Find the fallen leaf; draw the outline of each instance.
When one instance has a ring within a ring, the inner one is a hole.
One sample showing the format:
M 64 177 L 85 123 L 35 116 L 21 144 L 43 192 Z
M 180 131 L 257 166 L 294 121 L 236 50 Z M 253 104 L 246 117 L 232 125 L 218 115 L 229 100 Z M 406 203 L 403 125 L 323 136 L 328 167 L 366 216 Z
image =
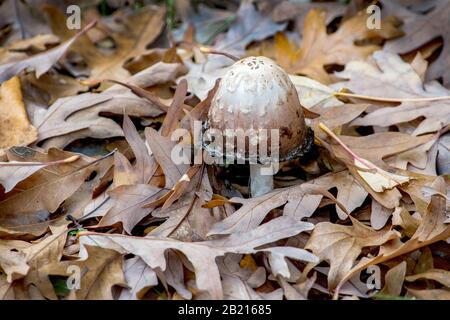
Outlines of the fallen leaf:
M 71 275 L 69 267 L 76 267 L 80 268 L 81 275 L 80 280 L 80 289 L 75 291 L 74 299 L 81 300 L 87 299 L 90 300 L 113 300 L 112 287 L 116 285 L 125 286 L 125 281 L 124 272 L 122 269 L 122 263 L 123 257 L 115 251 L 87 245 L 86 249 L 89 255 L 86 260 L 54 261 L 53 263 L 43 266 L 41 270 L 50 275 L 67 276 Z
M 375 231 L 370 228 L 365 226 L 355 219 L 350 217 L 353 225 L 349 226 L 340 225 L 324 222 L 317 224 L 305 248 L 310 250 L 322 260 L 329 262 L 330 266 L 330 270 L 328 276 L 328 290 L 334 290 L 340 284 L 352 268 L 357 258 L 361 253 L 362 249 L 366 247 L 379 246 L 391 240 L 398 238 L 398 234 L 394 231 L 387 228 L 379 231 Z
M 370 105 L 362 104 L 345 104 L 343 105 L 330 107 L 322 109 L 316 108 L 312 109 L 321 115 L 317 118 L 313 119 L 311 122 L 311 126 L 314 130 L 315 134 L 324 139 L 326 134 L 319 130 L 319 124 L 323 123 L 332 130 L 339 131 L 343 125 L 349 123 L 356 118 L 367 109 Z
M 155 161 L 152 157 L 144 142 L 141 138 L 134 125 L 128 116 L 125 116 L 123 128 L 125 137 L 127 140 L 135 156 L 135 163 L 132 169 L 132 172 L 128 171 L 127 173 L 130 184 L 148 183 L 155 173 L 156 169 L 156 165 Z
M 433 280 L 438 282 L 448 288 L 450 288 L 450 271 L 448 271 L 440 269 L 431 269 L 422 273 L 409 276 L 408 276 L 404 279 L 409 282 L 413 282 L 418 280 L 421 279 Z
M 141 257 L 152 269 L 160 267 L 163 271 L 166 267 L 164 252 L 168 249 L 175 249 L 183 252 L 195 268 L 196 278 L 196 283 L 199 289 L 208 292 L 213 299 L 221 299 L 223 295 L 218 268 L 214 258 L 231 252 L 238 253 L 251 253 L 259 251 L 277 253 L 278 247 L 272 247 L 256 250 L 255 248 L 299 233 L 313 227 L 310 223 L 298 222 L 286 217 L 276 219 L 248 232 L 242 233 L 236 233 L 223 239 L 192 243 L 178 241 L 168 238 L 147 237 L 141 238 L 119 235 L 110 235 L 88 232 L 81 234 L 80 241 L 84 249 L 86 245 L 93 245 L 115 250 L 121 253 L 132 253 Z M 292 248 L 289 257 L 302 260 L 317 261 L 313 255 L 302 249 Z M 83 248 L 81 256 L 86 257 L 86 252 Z
M 77 44 L 72 49 L 81 55 L 90 69 L 89 79 L 105 79 L 126 80 L 131 74 L 122 66 L 125 62 L 145 53 L 147 51 L 146 46 L 152 43 L 158 36 L 161 32 L 164 26 L 165 8 L 159 8 L 150 6 L 146 6 L 140 10 L 121 9 L 115 12 L 114 18 L 110 24 L 102 24 L 102 27 L 112 39 L 114 43 L 114 48 L 108 52 L 103 51 L 98 48 L 92 40 L 87 37 L 81 38 Z M 71 36 L 72 32 L 66 28 L 66 17 L 56 8 L 48 5 L 45 10 L 51 18 L 53 32 L 63 38 Z
M 308 294 L 313 285 L 316 280 L 316 278 L 317 274 L 315 272 L 312 278 L 307 278 L 304 282 L 293 285 L 289 284 L 286 280 L 281 277 L 279 278 L 280 284 L 284 291 L 284 294 L 287 300 L 308 300 Z
M 188 290 L 185 284 L 184 267 L 181 256 L 174 251 L 170 250 L 166 252 L 167 267 L 163 274 L 168 285 L 172 286 L 181 297 L 188 300 L 192 299 L 192 292 Z
M 63 147 L 75 140 L 88 136 L 100 139 L 109 137 L 122 136 L 123 132 L 119 125 L 111 119 L 101 116 L 102 112 L 117 114 L 125 113 L 130 116 L 147 116 L 154 117 L 163 113 L 159 108 L 147 100 L 138 97 L 128 90 L 116 85 L 99 94 L 89 93 L 59 99 L 50 106 L 44 117 L 37 125 L 39 133 L 39 142 L 44 141 L 44 147 L 56 146 Z M 178 64 L 169 64 L 159 63 L 133 76 L 129 81 L 133 84 L 142 87 L 152 86 L 161 83 L 165 83 L 178 76 L 182 71 L 182 66 Z
M 254 41 L 262 40 L 282 30 L 286 27 L 286 24 L 278 24 L 273 22 L 270 16 L 257 11 L 251 1 L 245 0 L 241 2 L 241 3 L 237 13 L 236 14 L 236 19 L 230 27 L 226 34 L 216 40 L 213 46 L 215 50 L 226 50 L 227 52 L 236 56 L 242 56 L 245 51 L 246 46 L 250 43 Z
M 450 226 L 445 223 L 446 216 L 445 213 L 446 208 L 445 199 L 438 195 L 434 195 L 423 217 L 420 224 L 415 232 L 407 242 L 395 242 L 384 250 L 377 256 L 367 261 L 362 262 L 356 265 L 342 277 L 336 289 L 335 296 L 337 295 L 341 286 L 353 275 L 357 272 L 366 268 L 371 265 L 378 264 L 429 245 L 436 242 L 447 239 L 450 235 Z M 436 189 L 441 190 L 445 189 L 444 181 L 442 177 L 438 177 L 435 181 Z
M 400 57 L 395 54 L 379 51 L 372 54 L 377 66 L 360 61 L 351 62 L 347 64 L 344 71 L 336 73 L 339 78 L 350 80 L 333 85 L 334 88 L 347 88 L 358 94 L 391 98 L 429 98 L 450 95 L 450 91 L 446 89 L 436 82 L 432 82 L 424 84 L 412 66 L 402 61 Z M 366 126 L 371 125 L 385 127 L 414 120 L 421 117 L 425 117 L 414 131 L 412 135 L 418 135 L 429 132 L 438 131 L 450 122 L 450 102 L 444 100 L 440 101 L 418 102 L 406 101 L 395 107 L 386 107 L 374 110 L 367 115 L 354 121 L 351 125 Z
M 10 161 L 6 162 L 0 162 L 0 184 L 2 184 L 6 193 L 12 190 L 17 184 L 43 168 L 60 164 L 69 163 L 78 160 L 79 155 L 73 155 L 61 160 L 52 160 L 51 157 L 54 153 L 44 154 L 36 153 L 34 150 L 23 147 L 19 148 L 17 147 L 13 147 L 6 153 L 10 155 Z M 15 157 L 10 153 L 20 153 L 25 156 L 18 161 L 12 160 Z
M 395 210 L 392 214 L 392 224 L 395 226 L 400 226 L 403 230 L 404 233 L 409 237 L 410 237 L 415 233 L 417 229 L 420 224 L 420 220 L 417 219 L 410 215 L 408 211 L 404 208 L 403 207 L 399 207 L 395 209 Z
M 11 43 L 0 49 L 0 65 L 15 61 L 21 60 L 28 57 L 27 53 L 28 54 L 32 54 L 35 52 L 41 52 L 46 50 L 48 46 L 54 45 L 59 43 L 59 39 L 57 36 L 50 34 L 40 34 L 31 38 L 20 40 L 16 42 Z
M 15 146 L 21 146 L 30 144 L 37 139 L 37 130 L 29 121 L 23 100 L 20 81 L 18 77 L 15 77 L 1 84 L 0 89 L 0 125 L 2 128 L 0 135 L 0 155 L 4 153 L 4 149 Z
M 101 162 L 101 158 L 97 160 L 84 156 L 80 156 L 78 160 L 49 167 L 39 170 L 25 180 L 16 185 L 15 189 L 4 199 L 0 203 L 0 221 L 3 227 L 12 228 L 23 227 L 37 223 L 48 219 L 49 215 L 57 210 L 61 203 L 77 191 L 91 173 L 97 171 Z M 72 154 L 56 149 L 50 149 L 49 154 L 51 159 L 65 159 Z
M 183 24 L 174 31 L 174 40 L 181 41 L 191 25 L 194 29 L 194 40 L 199 43 L 208 45 L 215 40 L 220 30 L 232 23 L 235 19 L 235 15 L 227 10 L 217 9 L 211 8 L 201 3 L 200 2 L 195 11 L 190 5 L 184 11 L 179 12 L 183 19 Z
M 279 207 L 287 203 L 293 202 L 292 207 L 288 207 L 286 213 L 294 218 L 299 220 L 306 215 L 311 214 L 319 204 L 316 198 L 310 195 L 318 195 L 325 196 L 337 203 L 339 203 L 327 190 L 325 187 L 307 183 L 288 188 L 278 189 L 264 195 L 258 197 L 247 199 L 232 198 L 230 201 L 236 203 L 241 203 L 244 205 L 233 214 L 225 219 L 215 224 L 208 234 L 228 234 L 236 232 L 240 232 L 249 231 L 258 226 L 272 209 Z M 314 204 L 312 207 L 308 204 Z
M 410 12 L 402 29 L 404 30 L 406 36 L 391 41 L 386 44 L 385 50 L 397 53 L 406 53 L 414 50 L 425 44 L 431 40 L 438 37 L 442 37 L 444 41 L 443 47 L 437 59 L 431 66 L 427 73 L 427 78 L 433 80 L 442 77 L 445 86 L 450 85 L 450 73 L 447 71 L 450 64 L 449 58 L 450 54 L 449 48 L 450 44 L 448 18 L 450 14 L 450 8 L 446 0 L 441 0 L 434 3 L 433 8 L 429 8 L 425 14 L 419 14 Z
M 374 199 L 372 199 L 371 210 L 371 214 L 370 219 L 371 225 L 375 230 L 379 230 L 385 226 L 391 216 L 395 213 L 392 209 L 388 208 L 385 207 L 378 202 Z
M 313 110 L 318 109 L 323 109 L 340 106 L 344 106 L 344 103 L 337 99 L 334 95 L 334 90 L 329 87 L 309 78 L 295 75 L 289 75 L 289 77 L 295 86 L 299 95 L 299 99 L 303 107 Z
M 7 44 L 27 38 L 33 37 L 42 34 L 49 34 L 51 30 L 44 22 L 43 16 L 35 2 L 20 2 L 15 4 L 14 1 L 9 0 L 7 1 L 3 1 L 0 5 L 0 29 L 6 29 L 5 42 L 2 36 L 0 39 L 1 41 Z M 16 5 L 20 13 L 20 20 L 19 22 L 14 13 L 14 5 Z
M 129 235 L 134 227 L 153 210 L 153 208 L 144 208 L 145 204 L 162 196 L 165 191 L 157 187 L 145 184 L 134 184 L 132 185 L 121 185 L 108 192 L 109 196 L 111 197 L 112 203 L 111 207 L 99 222 L 98 226 L 109 226 L 118 223 L 122 223 L 124 229 Z
M 390 297 L 396 296 L 400 296 L 405 278 L 407 264 L 405 260 L 388 271 L 385 276 L 385 284 L 383 288 L 379 293 L 381 295 L 392 296 Z
M 326 126 L 322 123 L 319 123 L 319 127 L 334 139 L 344 151 L 338 158 L 342 159 L 346 164 L 351 163 L 349 169 L 354 169 L 359 177 L 374 191 L 381 194 L 383 191 L 392 189 L 397 186 L 407 183 L 411 179 L 409 176 L 405 176 L 386 171 L 367 160 L 357 155 L 338 137 Z M 353 165 L 356 168 L 352 168 Z
M 357 208 L 362 205 L 368 194 L 365 190 L 353 176 L 346 170 L 339 172 L 326 175 L 309 182 L 331 189 L 331 188 L 336 187 L 337 191 L 336 201 L 346 208 L 347 213 L 342 210 L 337 204 L 336 206 L 336 210 L 340 219 L 345 220 L 348 216 L 348 214 L 352 212 Z
M 191 162 L 184 157 L 179 164 L 174 163 L 172 156 L 172 152 L 177 144 L 177 141 L 172 141 L 169 137 L 165 137 L 160 135 L 152 128 L 148 127 L 145 131 L 146 139 L 149 146 L 157 162 L 162 168 L 165 175 L 166 184 L 165 185 L 166 188 L 171 188 L 178 182 L 188 169 L 189 165 L 185 164 Z
M 33 244 L 21 241 L 2 241 L 2 244 L 7 246 L 11 252 L 11 250 L 17 252 L 23 259 L 15 261 L 21 263 L 16 267 L 24 266 L 28 266 L 27 272 L 22 273 L 19 278 L 17 272 L 15 273 L 16 277 L 9 278 L 16 281 L 21 278 L 25 287 L 35 286 L 44 297 L 48 299 L 55 299 L 57 298 L 52 285 L 45 270 L 46 265 L 59 261 L 62 256 L 62 249 L 65 243 L 67 234 L 65 225 L 57 228 L 51 228 L 51 235 L 40 241 Z
M 273 11 L 272 15 L 274 22 L 284 22 L 288 20 L 295 20 L 296 26 L 299 33 L 302 34 L 305 19 L 307 15 L 311 10 L 316 9 L 323 10 L 326 14 L 326 24 L 330 23 L 334 19 L 340 16 L 343 16 L 346 10 L 346 6 L 345 6 L 340 3 L 334 3 L 330 2 L 324 3 L 311 3 L 301 2 L 283 1 L 277 5 Z
M 305 19 L 301 46 L 298 48 L 290 42 L 281 34 L 275 38 L 275 60 L 279 62 L 282 67 L 290 73 L 306 75 L 326 85 L 332 81 L 323 67 L 334 64 L 343 65 L 353 60 L 363 60 L 379 48 L 377 45 L 355 45 L 355 41 L 361 41 L 377 37 L 386 38 L 390 38 L 400 35 L 390 22 L 384 20 L 383 29 L 375 31 L 366 28 L 367 14 L 360 12 L 355 16 L 348 20 L 344 21 L 340 27 L 335 33 L 327 34 L 325 21 L 326 13 L 320 10 L 314 9 L 309 12 Z M 323 50 L 326 46 L 327 50 Z
M 22 71 L 26 69 L 31 69 L 35 70 L 36 76 L 38 78 L 49 70 L 64 54 L 73 43 L 78 39 L 86 32 L 94 26 L 95 26 L 95 22 L 87 25 L 78 33 L 70 39 L 64 43 L 54 48 L 42 53 L 17 61 L 7 63 L 0 66 L 0 82 L 3 82 L 17 75 Z

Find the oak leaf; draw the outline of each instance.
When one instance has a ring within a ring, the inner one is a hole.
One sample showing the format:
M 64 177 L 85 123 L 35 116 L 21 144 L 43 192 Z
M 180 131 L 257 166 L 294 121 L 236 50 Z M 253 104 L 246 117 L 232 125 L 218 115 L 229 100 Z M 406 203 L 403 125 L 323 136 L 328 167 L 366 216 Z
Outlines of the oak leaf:
M 97 160 L 86 156 L 81 156 L 75 161 L 67 163 L 62 162 L 57 165 L 44 168 L 42 168 L 23 181 L 17 184 L 13 190 L 0 202 L 0 222 L 2 226 L 8 228 L 12 227 L 17 228 L 27 227 L 47 219 L 49 215 L 57 210 L 63 201 L 67 199 L 77 191 L 91 173 L 95 172 L 101 168 L 103 160 L 101 158 Z M 44 158 L 59 159 L 63 160 L 75 155 L 58 149 L 49 149 L 49 155 L 39 155 L 38 157 Z M 17 155 L 17 159 L 26 159 L 26 151 L 24 156 Z
M 379 246 L 391 240 L 398 238 L 398 234 L 394 231 L 387 228 L 379 231 L 375 231 L 359 222 L 355 219 L 350 217 L 353 225 L 347 226 L 324 222 L 317 224 L 305 248 L 310 250 L 322 260 L 328 261 L 330 265 L 330 270 L 328 274 L 328 289 L 333 290 L 348 273 L 352 268 L 356 260 L 361 253 L 362 249 L 366 247 Z
M 104 113 L 121 114 L 125 113 L 130 116 L 143 116 L 156 117 L 164 112 L 153 103 L 138 97 L 127 89 L 116 85 L 99 94 L 93 93 L 88 93 L 59 99 L 50 106 L 43 118 L 37 125 L 39 133 L 38 141 L 42 141 L 45 148 L 52 146 L 63 147 L 75 140 L 85 137 L 103 138 L 124 135 L 121 127 L 111 119 L 101 116 Z M 143 87 L 151 86 L 167 82 L 176 78 L 183 71 L 183 67 L 178 64 L 157 63 L 149 68 L 140 72 L 129 79 L 130 83 Z
M 334 64 L 343 65 L 353 60 L 363 60 L 373 52 L 380 48 L 376 45 L 355 45 L 355 41 L 361 41 L 377 37 L 386 38 L 391 38 L 399 35 L 399 33 L 391 23 L 384 21 L 382 29 L 376 31 L 366 28 L 366 24 L 367 18 L 366 14 L 361 12 L 348 20 L 344 21 L 337 31 L 331 34 L 327 34 L 325 21 L 326 13 L 320 10 L 314 9 L 309 12 L 305 19 L 304 25 L 302 42 L 299 48 L 294 45 L 282 34 L 278 34 L 275 38 L 275 60 L 289 73 L 305 75 L 322 83 L 327 84 L 331 82 L 331 78 L 324 69 L 325 66 Z
M 434 1 L 432 8 L 428 8 L 426 14 L 416 13 L 410 11 L 406 13 L 406 18 L 404 22 L 403 31 L 405 32 L 405 36 L 394 40 L 387 43 L 384 50 L 401 54 L 413 51 L 435 38 L 442 37 L 443 41 L 442 49 L 436 61 L 433 62 L 427 73 L 427 78 L 433 80 L 442 77 L 444 85 L 448 86 L 450 83 L 450 72 L 448 71 L 450 66 L 450 26 L 448 22 L 448 18 L 450 14 L 450 7 L 447 0 Z M 408 11 L 405 7 L 403 10 Z
M 317 196 L 325 196 L 337 203 L 345 210 L 347 210 L 328 192 L 326 187 L 306 183 L 296 186 L 287 188 L 277 189 L 264 195 L 257 197 L 248 199 L 232 198 L 230 201 L 243 204 L 242 207 L 230 216 L 214 225 L 208 234 L 228 234 L 236 232 L 240 232 L 249 231 L 258 226 L 272 209 L 282 206 L 288 202 L 288 207 L 285 213 L 289 216 L 299 220 L 305 216 L 310 216 L 320 204 L 317 200 Z M 289 207 L 290 202 L 293 207 Z
M 449 96 L 450 92 L 437 82 L 423 83 L 419 75 L 410 64 L 403 62 L 398 55 L 381 51 L 372 54 L 377 65 L 375 66 L 366 62 L 358 61 L 351 62 L 347 64 L 344 71 L 335 74 L 340 78 L 349 80 L 333 85 L 334 89 L 347 88 L 356 93 L 363 95 L 391 98 L 408 99 L 437 97 L 442 96 Z M 424 116 L 425 118 L 414 131 L 412 135 L 418 135 L 439 130 L 450 122 L 450 102 L 447 100 L 437 101 L 420 102 L 408 101 L 403 102 L 398 106 L 389 106 L 373 110 L 367 115 L 352 122 L 352 125 L 365 126 L 378 126 L 385 127 L 414 120 Z
M 0 82 L 4 82 L 12 77 L 17 75 L 22 71 L 26 69 L 31 69 L 35 70 L 36 76 L 38 78 L 47 71 L 60 59 L 73 43 L 82 36 L 85 32 L 93 27 L 96 23 L 91 23 L 86 25 L 82 30 L 67 41 L 60 45 L 54 48 L 42 53 L 37 54 L 33 56 L 17 61 L 10 62 L 2 65 L 0 65 Z
M 2 240 L 2 251 L 7 250 L 11 252 L 16 252 L 11 256 L 2 256 L 2 269 L 7 264 L 8 266 L 5 271 L 9 273 L 7 281 L 11 284 L 5 287 L 4 295 L 7 295 L 9 290 L 13 290 L 16 282 L 21 281 L 24 286 L 25 291 L 33 286 L 47 299 L 57 299 L 53 286 L 45 269 L 46 266 L 53 263 L 59 262 L 62 256 L 62 250 L 66 241 L 66 225 L 55 228 L 51 228 L 51 234 L 47 237 L 35 243 L 31 244 L 27 242 L 14 240 Z
M 78 267 L 81 273 L 80 282 L 80 289 L 75 291 L 71 299 L 88 300 L 113 300 L 112 287 L 116 285 L 125 286 L 126 283 L 122 266 L 123 258 L 120 254 L 114 251 L 91 246 L 85 248 L 89 254 L 87 259 L 83 260 L 55 261 L 46 265 L 42 266 L 41 271 L 49 275 L 66 276 L 71 276 L 68 272 L 70 266 Z
M 368 260 L 362 261 L 349 270 L 341 279 L 336 289 L 335 296 L 337 295 L 342 285 L 357 272 L 366 268 L 371 265 L 378 264 L 408 253 L 436 242 L 447 239 L 450 235 L 450 226 L 445 222 L 446 218 L 446 199 L 438 195 L 433 195 L 431 201 L 423 215 L 420 224 L 415 232 L 408 241 L 404 242 L 399 241 L 393 242 L 380 251 L 379 255 Z M 445 190 L 445 183 L 442 177 L 435 178 L 435 188 L 439 191 Z
M 271 242 L 295 235 L 303 231 L 309 230 L 314 226 L 309 223 L 296 221 L 288 217 L 279 217 L 246 233 L 238 233 L 215 240 L 199 242 L 182 242 L 168 238 L 150 237 L 141 238 L 114 234 L 104 234 L 89 232 L 85 232 L 80 235 L 80 240 L 82 247 L 80 255 L 86 257 L 85 245 L 92 245 L 115 250 L 122 254 L 131 253 L 140 257 L 152 268 L 166 269 L 165 250 L 172 249 L 181 251 L 194 267 L 196 276 L 196 283 L 199 290 L 206 291 L 214 299 L 221 299 L 223 295 L 219 271 L 215 259 L 228 253 L 244 253 L 267 252 L 271 254 L 280 254 L 283 258 L 288 257 L 303 260 L 317 262 L 317 257 L 302 249 L 290 248 L 290 253 L 278 252 L 285 247 L 269 247 L 262 249 L 254 249 Z
M 79 41 L 72 49 L 83 57 L 90 70 L 89 78 L 97 80 L 109 79 L 126 80 L 131 74 L 123 67 L 124 63 L 147 52 L 147 45 L 151 44 L 159 35 L 162 31 L 164 26 L 165 8 L 157 8 L 150 6 L 146 6 L 140 10 L 134 11 L 129 8 L 121 9 L 115 12 L 113 20 L 108 24 L 101 23 L 101 30 L 105 32 L 107 36 L 111 37 L 114 44 L 113 50 L 108 51 L 99 49 L 94 41 L 87 37 L 82 37 Z M 54 33 L 64 39 L 70 37 L 73 32 L 66 27 L 66 18 L 58 8 L 49 5 L 44 8 L 50 18 L 50 23 Z

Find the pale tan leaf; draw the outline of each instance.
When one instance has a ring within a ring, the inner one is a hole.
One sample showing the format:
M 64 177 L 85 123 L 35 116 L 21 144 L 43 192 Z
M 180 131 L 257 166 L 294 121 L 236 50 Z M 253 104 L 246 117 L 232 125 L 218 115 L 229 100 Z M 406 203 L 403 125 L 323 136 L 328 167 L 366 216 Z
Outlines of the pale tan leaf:
M 385 285 L 380 292 L 381 295 L 394 296 L 399 296 L 401 293 L 405 277 L 407 264 L 405 260 L 388 271 L 385 276 Z

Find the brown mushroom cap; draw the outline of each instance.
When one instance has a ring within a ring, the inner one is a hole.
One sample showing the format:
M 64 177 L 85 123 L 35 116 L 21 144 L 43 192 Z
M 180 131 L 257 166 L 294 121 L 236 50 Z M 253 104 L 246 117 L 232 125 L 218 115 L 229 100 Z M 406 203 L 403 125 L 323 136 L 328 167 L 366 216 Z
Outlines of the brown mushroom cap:
M 305 148 L 305 144 L 311 144 L 308 138 L 308 131 L 305 124 L 303 113 L 296 89 L 286 72 L 271 59 L 264 57 L 248 57 L 234 63 L 224 77 L 222 78 L 216 93 L 212 101 L 208 116 L 208 127 L 225 132 L 226 128 L 232 130 L 241 129 L 245 131 L 251 129 L 279 129 L 279 156 L 281 161 L 296 158 Z M 257 143 L 247 138 L 245 158 L 249 159 L 248 148 L 249 143 Z M 239 158 L 242 153 L 234 149 L 233 155 L 227 154 L 223 156 L 234 156 Z M 269 130 L 268 152 L 270 156 L 270 132 Z

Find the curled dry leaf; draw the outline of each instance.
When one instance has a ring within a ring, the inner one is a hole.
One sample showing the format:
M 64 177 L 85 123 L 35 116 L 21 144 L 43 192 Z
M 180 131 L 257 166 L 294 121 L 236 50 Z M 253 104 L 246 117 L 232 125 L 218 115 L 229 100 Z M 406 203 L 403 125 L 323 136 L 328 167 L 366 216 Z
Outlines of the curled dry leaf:
M 109 209 L 99 222 L 98 226 L 110 226 L 117 223 L 121 223 L 125 231 L 131 234 L 132 229 L 144 218 L 152 211 L 152 208 L 144 208 L 144 205 L 149 202 L 156 200 L 164 195 L 164 190 L 157 187 L 146 184 L 135 184 L 131 185 L 121 185 L 108 192 L 112 202 Z
M 245 266 L 243 262 L 250 255 L 246 255 L 243 259 L 242 255 L 234 254 L 229 254 L 221 258 L 217 258 L 219 270 L 221 275 L 224 295 L 224 299 L 231 300 L 262 300 L 267 299 L 282 300 L 282 294 L 280 289 L 279 289 L 267 294 L 255 291 L 254 288 L 261 286 L 266 280 L 266 276 L 264 268 L 256 268 L 256 266 L 251 267 Z M 252 282 L 259 277 L 260 282 L 256 284 Z
M 383 288 L 378 294 L 393 297 L 400 295 L 403 287 L 403 283 L 405 279 L 406 270 L 407 264 L 405 260 L 388 271 L 385 276 L 385 284 Z
M 303 107 L 313 110 L 318 108 L 318 110 L 333 107 L 342 106 L 344 103 L 337 99 L 333 94 L 334 90 L 327 86 L 322 84 L 319 82 L 309 78 L 295 75 L 289 75 L 289 77 L 296 88 L 299 96 L 299 99 Z
M 30 144 L 37 139 L 37 130 L 29 121 L 23 100 L 21 85 L 20 81 L 18 77 L 13 77 L 13 78 L 2 83 L 0 87 L 0 124 L 1 128 L 0 135 L 0 157 L 4 153 L 4 149 L 15 146 L 21 146 Z
M 57 299 L 53 286 L 48 277 L 48 273 L 45 266 L 59 262 L 62 256 L 62 250 L 66 241 L 66 225 L 55 228 L 51 228 L 51 235 L 37 242 L 32 244 L 23 241 L 7 240 L 2 240 L 0 246 L 9 251 L 15 253 L 6 257 L 2 256 L 2 266 L 7 273 L 7 283 L 3 284 L 0 298 L 7 297 L 15 291 L 16 286 L 20 285 L 17 280 L 22 278 L 22 283 L 27 294 L 30 294 L 29 289 L 34 286 L 42 296 L 48 299 Z
M 386 190 L 388 190 L 408 182 L 411 179 L 408 177 L 388 172 L 378 167 L 371 162 L 357 155 L 346 145 L 326 126 L 320 122 L 319 127 L 332 137 L 346 152 L 348 160 L 344 158 L 348 164 L 349 160 L 357 168 L 356 171 L 359 176 L 370 186 L 373 191 L 380 193 Z
M 368 194 L 360 184 L 347 169 L 340 172 L 328 174 L 309 182 L 314 184 L 321 185 L 329 189 L 336 187 L 337 189 L 337 194 L 336 199 L 348 212 L 343 211 L 337 204 L 336 207 L 336 211 L 340 219 L 345 220 L 348 216 L 348 214 L 352 212 L 357 208 L 362 205 Z

